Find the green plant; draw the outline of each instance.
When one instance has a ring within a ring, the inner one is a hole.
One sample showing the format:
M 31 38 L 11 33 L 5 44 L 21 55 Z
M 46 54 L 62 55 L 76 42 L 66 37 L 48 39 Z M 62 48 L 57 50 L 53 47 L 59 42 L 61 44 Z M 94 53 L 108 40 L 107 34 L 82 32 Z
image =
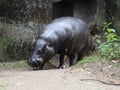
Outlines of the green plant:
M 92 55 L 87 57 L 86 57 L 82 60 L 81 60 L 76 64 L 80 65 L 86 63 L 96 62 L 100 60 L 100 57 L 97 55 Z
M 104 56 L 106 58 L 110 60 L 113 59 L 119 59 L 120 57 L 120 40 L 116 33 L 115 29 L 110 28 L 110 27 L 108 26 L 112 24 L 110 23 L 107 24 L 105 21 L 104 26 L 103 30 L 105 31 L 103 38 L 104 37 L 106 38 L 103 40 L 105 42 L 101 42 L 103 41 L 99 38 L 103 37 L 101 36 L 97 36 L 97 39 L 96 40 L 99 45 L 98 48 L 98 52 L 100 56 Z

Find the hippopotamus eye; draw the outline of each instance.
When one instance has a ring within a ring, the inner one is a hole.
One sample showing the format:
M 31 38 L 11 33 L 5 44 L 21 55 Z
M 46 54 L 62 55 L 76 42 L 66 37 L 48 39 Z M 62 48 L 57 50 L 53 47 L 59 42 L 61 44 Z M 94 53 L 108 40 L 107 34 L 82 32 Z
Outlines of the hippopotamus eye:
M 38 50 L 37 54 L 42 54 L 44 52 L 42 50 Z
M 42 49 L 42 51 L 45 51 L 46 47 L 46 44 Z

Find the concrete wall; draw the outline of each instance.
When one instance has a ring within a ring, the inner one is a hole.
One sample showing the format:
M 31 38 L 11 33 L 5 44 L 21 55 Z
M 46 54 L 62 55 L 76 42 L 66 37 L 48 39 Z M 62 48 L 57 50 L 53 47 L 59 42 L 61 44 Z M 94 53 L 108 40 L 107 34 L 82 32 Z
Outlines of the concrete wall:
M 62 1 L 54 2 L 53 5 L 52 9 L 53 7 L 52 11 L 53 10 L 52 16 L 53 14 L 53 18 L 55 18 L 63 16 L 73 16 L 79 18 L 83 20 L 87 23 L 90 24 L 95 23 L 96 19 L 97 9 L 97 0 L 73 0 L 75 1 L 69 0 L 60 0 Z
M 87 23 L 90 24 L 95 23 L 96 19 L 97 9 L 97 1 L 95 0 L 88 0 L 90 1 L 85 0 L 81 0 L 73 3 L 75 4 L 72 6 L 74 6 L 73 9 L 73 16 L 76 17 L 77 17 L 83 20 Z
M 115 20 L 115 24 L 114 24 L 120 35 L 120 0 L 117 0 L 117 8 L 118 6 L 117 10 L 117 14 Z

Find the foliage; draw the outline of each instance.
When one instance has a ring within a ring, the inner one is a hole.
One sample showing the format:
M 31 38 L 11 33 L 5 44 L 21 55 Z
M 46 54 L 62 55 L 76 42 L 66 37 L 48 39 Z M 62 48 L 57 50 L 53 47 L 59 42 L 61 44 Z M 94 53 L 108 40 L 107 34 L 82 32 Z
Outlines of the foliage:
M 5 46 L 4 47 L 4 51 L 6 54 L 7 55 L 11 58 L 14 58 L 18 60 L 23 59 L 27 59 L 30 54 L 32 45 L 30 40 L 18 40 L 20 39 L 13 41 L 15 40 L 9 39 L 5 39 L 4 42 L 5 40 L 4 44 Z
M 106 23 L 105 21 L 103 29 L 105 31 L 104 36 L 97 36 L 97 39 L 96 40 L 99 45 L 98 49 L 98 53 L 99 55 L 104 57 L 108 59 L 109 60 L 116 59 L 120 59 L 120 41 L 119 37 L 116 33 L 116 30 L 109 27 L 112 23 Z
M 92 55 L 88 57 L 85 57 L 82 61 L 81 59 L 78 63 L 78 65 L 80 65 L 85 63 L 96 62 L 100 60 L 100 57 L 96 55 Z
M 12 61 L 16 59 L 16 60 L 27 59 L 28 59 L 29 56 L 31 51 L 32 45 L 32 41 L 34 37 L 35 39 L 36 34 L 38 34 L 38 30 L 41 30 L 41 28 L 43 25 L 36 22 L 33 22 L 31 21 L 27 23 L 23 24 L 22 23 L 16 24 L 9 24 L 5 22 L 0 21 L 0 61 L 4 62 L 8 61 Z

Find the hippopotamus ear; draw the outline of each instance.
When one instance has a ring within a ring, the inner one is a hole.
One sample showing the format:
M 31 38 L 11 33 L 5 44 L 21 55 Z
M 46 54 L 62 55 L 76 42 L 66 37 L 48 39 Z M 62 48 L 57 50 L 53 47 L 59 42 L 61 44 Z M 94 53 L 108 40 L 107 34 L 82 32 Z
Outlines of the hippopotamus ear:
M 37 39 L 33 39 L 32 44 L 34 44 L 36 40 Z
M 52 45 L 48 42 L 46 42 L 46 48 L 50 48 L 51 46 L 53 49 L 53 45 Z
M 52 45 L 51 46 L 49 42 L 46 42 L 46 47 L 51 47 Z
M 51 42 L 45 41 L 47 46 L 53 46 L 49 43 Z
M 55 51 L 53 45 L 50 45 L 48 42 L 46 45 L 46 49 L 47 49 L 50 55 L 48 56 L 52 56 L 55 55 Z

